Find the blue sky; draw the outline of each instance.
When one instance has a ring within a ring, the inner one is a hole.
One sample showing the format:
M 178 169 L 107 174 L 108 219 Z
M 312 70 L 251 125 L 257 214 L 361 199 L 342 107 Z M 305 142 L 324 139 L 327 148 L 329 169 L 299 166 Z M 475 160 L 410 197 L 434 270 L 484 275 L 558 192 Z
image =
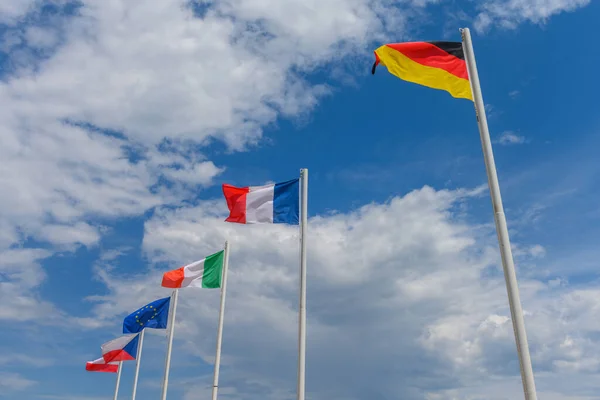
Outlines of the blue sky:
M 397 79 L 381 67 L 372 77 L 373 50 L 382 43 L 409 40 L 459 40 L 459 26 L 471 28 L 521 290 L 539 398 L 551 400 L 600 400 L 597 384 L 600 370 L 598 252 L 600 120 L 593 108 L 600 85 L 595 78 L 600 55 L 595 49 L 595 21 L 600 17 L 600 4 L 589 1 L 404 1 L 392 7 L 387 1 L 215 1 L 208 5 L 177 1 L 149 4 L 19 0 L 0 4 L 0 160 L 0 298 L 5 305 L 0 313 L 0 399 L 112 399 L 114 375 L 86 373 L 84 363 L 99 357 L 101 344 L 119 335 L 124 315 L 170 292 L 158 286 L 162 272 L 216 252 L 227 238 L 232 244 L 231 275 L 225 323 L 220 396 L 231 399 L 295 399 L 297 292 L 297 232 L 291 227 L 232 226 L 223 222 L 226 212 L 219 185 L 225 182 L 242 186 L 292 179 L 303 168 L 309 168 L 309 217 L 307 398 L 318 399 L 416 399 L 505 400 L 523 396 L 473 103 Z M 218 291 L 190 290 L 181 292 L 168 398 L 186 400 L 210 395 L 217 317 Z M 146 337 L 138 398 L 159 397 L 166 341 L 158 331 Z M 119 398 L 130 398 L 134 363 L 125 366 Z M 190 4 L 204 12 L 194 15 Z

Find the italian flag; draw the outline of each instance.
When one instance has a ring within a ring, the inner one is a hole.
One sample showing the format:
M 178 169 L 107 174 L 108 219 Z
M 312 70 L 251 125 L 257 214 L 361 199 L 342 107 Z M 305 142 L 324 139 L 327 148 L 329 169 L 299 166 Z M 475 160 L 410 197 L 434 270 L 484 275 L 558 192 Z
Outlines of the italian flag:
M 203 288 L 221 288 L 222 273 L 224 258 L 224 250 L 203 259 L 168 272 L 164 273 L 161 286 L 168 288 L 198 287 Z

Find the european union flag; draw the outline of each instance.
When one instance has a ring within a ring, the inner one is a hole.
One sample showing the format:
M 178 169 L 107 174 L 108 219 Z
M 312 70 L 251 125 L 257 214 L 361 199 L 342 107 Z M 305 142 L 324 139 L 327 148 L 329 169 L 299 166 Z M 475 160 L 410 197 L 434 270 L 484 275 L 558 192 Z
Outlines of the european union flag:
M 170 302 L 170 297 L 156 300 L 144 306 L 125 317 L 123 324 L 123 333 L 136 333 L 141 331 L 145 328 L 165 329 L 167 326 Z

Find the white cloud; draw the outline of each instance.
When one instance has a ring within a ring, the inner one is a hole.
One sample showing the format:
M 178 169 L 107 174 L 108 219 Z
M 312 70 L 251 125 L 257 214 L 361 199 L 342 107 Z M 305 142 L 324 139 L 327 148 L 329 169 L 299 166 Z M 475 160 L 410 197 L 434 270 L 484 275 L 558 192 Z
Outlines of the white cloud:
M 10 249 L 0 251 L 0 305 L 0 320 L 29 321 L 34 320 L 39 323 L 43 323 L 54 318 L 60 318 L 61 315 L 52 304 L 39 298 L 35 289 L 46 279 L 46 274 L 39 264 L 40 260 L 52 254 L 50 251 L 38 249 Z
M 274 123 L 278 116 L 295 117 L 311 110 L 329 90 L 325 85 L 308 83 L 299 73 L 368 49 L 371 40 L 384 38 L 389 25 L 401 36 L 406 21 L 413 15 L 409 5 L 401 12 L 386 1 L 362 0 L 321 2 L 293 0 L 268 2 L 228 0 L 195 5 L 208 7 L 202 17 L 195 17 L 189 1 L 171 0 L 159 4 L 149 3 L 82 1 L 75 15 L 61 15 L 46 26 L 29 26 L 7 45 L 9 59 L 24 57 L 38 67 L 22 62 L 0 82 L 0 100 L 4 106 L 0 112 L 0 191 L 11 194 L 0 199 L 0 245 L 9 246 L 33 238 L 64 247 L 96 244 L 100 236 L 98 219 L 138 215 L 160 204 L 177 204 L 195 194 L 225 169 L 198 153 L 198 149 L 215 139 L 225 141 L 231 149 L 242 149 L 259 141 L 264 126 Z M 40 11 L 37 2 L 3 2 L 3 14 L 14 22 L 27 13 Z M 43 61 L 9 50 L 22 41 L 38 48 L 52 48 Z M 173 183 L 167 191 L 160 186 L 163 179 Z M 411 6 L 420 7 L 432 2 L 410 2 Z M 165 137 L 170 144 L 165 150 Z
M 49 121 L 43 126 L 28 126 L 9 115 L 9 111 L 5 109 L 5 126 L 0 135 L 0 156 L 3 160 L 0 170 L 0 187 L 7 196 L 2 196 L 0 218 L 6 225 L 29 235 L 54 243 L 65 244 L 66 237 L 50 234 L 61 225 L 68 230 L 65 223 L 84 234 L 84 244 L 94 243 L 98 236 L 91 227 L 79 220 L 90 215 L 104 217 L 122 216 L 136 214 L 161 202 L 160 197 L 148 191 L 148 187 L 154 180 L 143 165 L 132 165 L 125 159 L 121 148 L 123 141 L 98 134 L 89 134 L 79 128 Z M 14 243 L 22 238 L 15 233 L 7 240 Z
M 224 141 L 231 149 L 242 149 L 259 141 L 263 127 L 274 122 L 279 115 L 293 117 L 311 110 L 328 90 L 324 85 L 307 83 L 297 71 L 308 71 L 327 62 L 364 49 L 369 41 L 383 32 L 382 16 L 392 16 L 385 1 L 352 0 L 322 3 L 289 0 L 284 3 L 223 1 L 210 4 L 204 16 L 195 18 L 190 1 L 172 0 L 158 4 L 148 3 L 82 1 L 74 15 L 58 15 L 47 25 L 12 31 L 13 41 L 3 38 L 9 60 L 18 66 L 0 82 L 1 119 L 0 130 L 0 191 L 11 194 L 0 199 L 0 220 L 2 245 L 16 244 L 30 237 L 63 246 L 71 244 L 92 245 L 99 239 L 96 218 L 115 218 L 139 214 L 159 204 L 174 204 L 198 194 L 198 187 L 208 186 L 225 168 L 198 154 L 198 149 L 215 139 Z M 40 12 L 37 2 L 9 2 L 2 7 L 14 20 L 28 12 Z M 23 43 L 52 50 L 44 60 L 37 60 L 34 53 L 13 46 Z M 167 191 L 161 185 L 164 179 L 172 183 Z
M 172 167 L 166 166 L 160 170 L 167 177 L 178 183 L 183 183 L 207 186 L 211 184 L 214 177 L 221 173 L 225 169 L 217 167 L 211 160 L 194 164 L 186 163 L 187 165 L 183 168 Z M 173 162 L 172 158 L 170 161 Z
M 496 142 L 502 145 L 522 144 L 526 142 L 526 138 L 511 131 L 504 131 Z
M 520 394 L 519 372 L 504 280 L 501 270 L 493 225 L 483 230 L 464 223 L 453 210 L 457 202 L 472 201 L 473 191 L 436 191 L 426 187 L 382 204 L 369 204 L 353 212 L 312 217 L 309 224 L 308 265 L 308 389 L 312 398 L 356 399 L 374 396 L 373 385 L 384 398 L 402 391 L 405 399 L 488 399 L 488 386 L 498 385 L 497 400 L 511 400 Z M 159 286 L 161 272 L 217 251 L 227 237 L 232 246 L 224 341 L 222 388 L 231 391 L 231 398 L 293 398 L 294 390 L 297 324 L 298 228 L 282 226 L 249 226 L 224 223 L 225 207 L 221 201 L 175 210 L 158 210 L 146 226 L 144 248 L 154 265 L 145 273 L 135 276 L 119 274 L 118 270 L 98 270 L 110 293 L 88 299 L 95 303 L 91 319 L 81 321 L 85 328 L 93 321 L 104 326 L 148 301 L 171 293 Z M 600 354 L 594 347 L 597 342 L 596 290 L 548 284 L 520 275 L 520 287 L 536 374 L 551 374 L 554 378 L 538 382 L 539 393 L 558 399 L 570 392 L 556 378 L 564 373 L 595 373 Z M 199 357 L 209 364 L 213 359 L 219 291 L 185 290 L 180 293 L 174 369 Z M 209 377 L 180 375 L 172 379 L 185 379 L 190 394 L 207 393 Z M 523 256 L 538 260 L 542 246 L 521 246 Z M 591 387 L 578 375 L 581 388 L 570 393 L 572 399 L 594 398 L 582 394 Z M 496 274 L 482 280 L 491 268 Z
M 49 25 L 18 27 L 18 20 L 27 13 L 40 11 L 36 3 L 12 2 L 9 16 L 8 3 L 2 2 L 3 20 L 15 26 L 0 40 L 12 69 L 5 70 L 0 83 L 0 191 L 0 217 L 0 320 L 47 326 L 73 321 L 92 329 L 100 324 L 94 318 L 72 317 L 42 297 L 40 288 L 48 276 L 39 263 L 59 250 L 73 250 L 78 246 L 95 246 L 103 233 L 103 225 L 122 217 L 136 216 L 161 204 L 177 205 L 193 198 L 225 169 L 201 153 L 202 147 L 216 140 L 224 141 L 230 149 L 239 150 L 259 142 L 263 127 L 272 123 L 280 116 L 295 117 L 311 110 L 328 91 L 327 87 L 305 81 L 298 71 L 306 72 L 330 60 L 354 53 L 383 30 L 379 17 L 385 15 L 387 22 L 397 14 L 388 11 L 386 2 L 359 1 L 330 3 L 326 6 L 295 0 L 269 5 L 219 2 L 202 18 L 194 17 L 187 1 L 148 3 L 83 1 L 75 15 L 51 19 Z M 42 243 L 45 249 L 20 249 L 29 239 Z M 295 10 L 302 18 L 291 18 L 288 10 Z M 110 305 L 97 312 L 111 315 Z M 305 24 L 319 20 L 318 30 Z M 262 310 L 263 304 L 256 298 L 256 307 Z M 282 316 L 288 308 L 278 305 Z M 45 59 L 35 58 L 41 49 Z M 131 298 L 131 305 L 137 304 L 140 298 Z M 168 190 L 160 184 L 169 181 Z
M 337 44 L 347 40 L 355 46 L 365 45 L 370 32 L 379 30 L 379 21 L 364 1 L 329 3 L 327 7 L 291 0 L 285 3 L 219 2 L 202 19 L 194 17 L 186 2 L 171 0 L 160 4 L 120 2 L 84 2 L 80 10 L 81 17 L 73 17 L 69 23 L 68 40 L 35 76 L 22 76 L 10 83 L 11 94 L 21 97 L 16 112 L 20 114 L 44 107 L 41 111 L 48 118 L 67 118 L 125 132 L 130 138 L 151 144 L 160 141 L 164 136 L 189 138 L 201 142 L 209 136 L 223 137 L 231 146 L 239 148 L 259 138 L 261 126 L 273 122 L 278 112 L 296 114 L 312 107 L 323 90 L 321 86 L 312 87 L 291 71 L 292 67 L 309 67 L 341 55 Z M 256 24 L 254 31 L 247 30 L 247 24 Z M 223 13 L 234 19 L 222 17 Z
M 195 17 L 188 1 L 173 0 L 157 3 L 81 1 L 74 15 L 60 14 L 48 19 L 48 23 L 37 26 L 29 20 L 22 30 L 18 24 L 24 15 L 39 15 L 39 2 L 2 2 L 3 21 L 13 26 L 1 40 L 13 69 L 6 70 L 0 85 L 0 160 L 0 192 L 8 194 L 0 197 L 0 252 L 10 255 L 29 238 L 49 245 L 49 250 L 32 250 L 20 276 L 13 264 L 1 266 L 9 278 L 2 281 L 2 296 L 13 305 L 0 312 L 1 319 L 46 320 L 46 315 L 61 313 L 37 294 L 46 274 L 38 263 L 56 251 L 96 245 L 102 234 L 102 224 L 117 218 L 138 215 L 158 205 L 176 205 L 193 198 L 224 170 L 198 151 L 216 138 L 236 151 L 258 142 L 263 127 L 274 122 L 279 115 L 293 117 L 311 110 L 328 90 L 324 85 L 307 83 L 299 73 L 362 49 L 384 29 L 380 17 L 388 21 L 398 17 L 385 2 L 360 0 L 323 3 L 294 0 L 272 3 L 225 1 L 211 4 L 203 18 Z M 44 50 L 44 59 L 38 59 L 31 47 Z M 168 180 L 168 189 L 160 185 Z
M 527 260 L 532 259 L 543 258 L 546 254 L 546 250 L 543 245 L 537 244 L 529 246 L 523 246 L 519 244 L 512 243 L 511 247 L 514 259 Z
M 532 22 L 537 24 L 545 22 L 552 16 L 564 12 L 569 12 L 588 5 L 591 0 L 487 0 L 477 5 L 481 10 L 475 21 L 475 30 L 482 32 L 488 30 L 492 24 L 497 24 L 504 28 L 514 29 L 521 23 L 527 21 Z
M 27 12 L 31 10 L 33 6 L 36 2 L 36 0 L 23 0 L 15 1 L 9 0 L 0 2 L 0 22 L 6 23 L 10 23 L 26 14 Z
M 28 45 L 37 48 L 51 48 L 57 44 L 58 38 L 56 32 L 50 29 L 46 29 L 35 26 L 26 29 L 25 36 Z
M 519 399 L 524 397 L 522 388 L 518 377 L 510 378 L 493 377 L 486 383 L 486 387 L 484 390 L 479 386 L 467 388 L 461 390 L 451 389 L 442 390 L 436 393 L 428 393 L 424 400 L 508 400 Z M 594 392 L 587 394 L 576 394 L 579 390 L 577 387 L 581 382 L 579 377 L 571 375 L 562 375 L 558 378 L 555 374 L 536 373 L 537 392 L 538 398 L 548 400 L 598 400 L 598 396 Z M 540 386 L 545 387 L 550 381 L 558 379 L 563 382 L 568 382 L 569 390 L 564 392 L 559 391 L 540 389 Z M 596 379 L 599 375 L 591 375 L 590 379 Z
M 0 391 L 1 389 L 4 395 L 6 392 L 19 391 L 24 390 L 38 383 L 32 380 L 27 379 L 20 375 L 21 374 L 0 372 Z
M 64 244 L 81 244 L 89 247 L 90 246 L 98 242 L 100 236 L 97 230 L 88 224 L 81 222 L 77 222 L 71 225 L 48 224 L 41 227 L 37 237 L 57 245 Z
M 546 253 L 546 251 L 544 247 L 538 244 L 539 245 L 533 245 L 529 250 L 529 254 L 534 257 L 544 257 Z
M 0 193 L 0 228 L 0 319 L 40 324 L 68 320 L 88 329 L 104 326 L 144 302 L 170 293 L 157 286 L 163 266 L 155 266 L 142 276 L 119 276 L 111 266 L 119 252 L 107 253 L 97 268 L 98 278 L 108 286 L 109 295 L 90 296 L 94 318 L 71 318 L 39 295 L 39 288 L 47 276 L 39 262 L 57 250 L 97 244 L 102 235 L 102 221 L 139 215 L 150 209 L 193 199 L 225 169 L 198 151 L 215 140 L 225 142 L 230 150 L 243 150 L 261 141 L 262 129 L 282 117 L 294 118 L 312 110 L 331 88 L 307 81 L 303 74 L 329 62 L 369 51 L 370 40 L 383 40 L 392 30 L 396 37 L 404 35 L 412 9 L 396 9 L 387 0 L 212 1 L 203 17 L 195 17 L 187 1 L 136 2 L 83 0 L 77 14 L 62 18 L 51 27 L 30 27 L 2 38 L 1 46 L 16 67 L 5 74 L 0 84 Z M 323 398 L 364 398 L 373 393 L 372 374 L 377 373 L 380 392 L 389 397 L 400 392 L 408 399 L 444 393 L 442 389 L 432 391 L 431 384 L 455 387 L 459 396 L 469 391 L 460 385 L 484 380 L 487 372 L 514 376 L 515 372 L 500 370 L 515 359 L 502 279 L 480 280 L 480 275 L 497 263 L 497 253 L 449 210 L 450 205 L 463 200 L 466 194 L 425 188 L 384 204 L 370 204 L 352 213 L 312 218 L 310 227 L 309 352 L 310 390 Z M 226 237 L 232 240 L 231 290 L 227 308 L 224 389 L 240 397 L 285 398 L 293 392 L 296 322 L 297 230 L 278 226 L 249 232 L 249 227 L 224 225 L 222 202 L 205 201 L 197 207 L 170 211 L 160 208 L 146 225 L 144 246 L 151 259 L 176 266 L 219 249 Z M 555 305 L 543 284 L 523 281 L 523 300 L 532 310 L 533 340 L 546 346 L 535 353 L 538 360 L 557 370 L 590 371 L 599 357 L 592 344 L 593 321 L 577 325 L 578 333 L 566 321 L 583 321 L 583 310 L 593 307 L 596 292 L 565 290 Z M 179 346 L 189 337 L 190 353 L 212 361 L 214 337 L 199 333 L 214 330 L 218 298 L 213 290 L 182 293 L 180 315 L 195 315 L 178 326 Z M 1 20 L 13 25 L 39 3 L 13 0 L 0 5 Z M 12 389 L 27 388 L 35 383 L 15 374 L 0 374 L 0 384 Z M 491 5 L 481 16 L 493 21 L 510 20 L 512 14 L 500 14 Z M 25 43 L 48 51 L 42 61 L 32 52 L 14 50 Z M 46 243 L 49 249 L 21 249 L 28 237 Z M 506 362 L 494 367 L 491 355 L 500 355 Z M 436 1 L 403 2 L 420 7 Z M 169 191 L 160 185 L 161 180 L 171 181 Z M 538 333 L 548 326 L 554 327 L 546 336 Z M 503 387 L 519 387 L 515 379 Z M 551 323 L 560 314 L 563 325 Z
M 41 368 L 50 366 L 54 364 L 54 361 L 50 359 L 30 356 L 24 354 L 12 353 L 6 350 L 3 350 L 3 353 L 0 357 L 0 365 L 13 365 L 22 364 Z
M 488 254 L 471 254 L 476 239 L 468 234 L 468 226 L 454 220 L 448 209 L 454 202 L 462 201 L 465 192 L 436 191 L 425 188 L 384 204 L 367 205 L 353 213 L 311 218 L 309 230 L 309 370 L 316 375 L 338 369 L 343 376 L 364 374 L 379 364 L 398 365 L 395 359 L 417 357 L 418 349 L 414 343 L 426 327 L 449 312 L 442 305 L 458 293 L 469 294 L 469 284 L 479 287 L 478 278 L 480 271 L 489 264 Z M 154 261 L 169 262 L 158 270 L 152 268 L 148 274 L 126 278 L 113 276 L 117 271 L 101 271 L 100 276 L 111 291 L 105 296 L 95 296 L 94 321 L 109 321 L 149 300 L 170 293 L 159 287 L 161 271 L 204 256 L 219 249 L 226 238 L 230 238 L 232 247 L 225 334 L 226 351 L 224 361 L 229 377 L 226 383 L 247 397 L 259 392 L 270 398 L 280 394 L 287 398 L 291 392 L 285 387 L 293 387 L 296 322 L 298 243 L 297 228 L 281 226 L 251 227 L 223 223 L 224 207 L 222 203 L 205 202 L 200 207 L 158 212 L 146 225 L 144 248 Z M 213 356 L 214 336 L 199 333 L 214 330 L 218 300 L 217 291 L 181 291 L 179 336 L 193 356 L 201 356 L 209 363 Z M 327 378 L 313 380 L 312 389 L 321 397 L 326 390 L 333 396 L 355 398 L 368 387 L 359 382 L 346 388 L 327 389 Z M 393 393 L 409 381 L 391 377 L 389 372 L 381 379 L 385 392 Z M 486 311 L 469 317 L 470 325 L 486 320 Z M 424 306 L 431 311 L 414 320 L 411 315 L 418 315 Z M 496 292 L 501 309 L 504 298 L 501 291 Z M 246 393 L 249 386 L 256 388 L 250 393 Z

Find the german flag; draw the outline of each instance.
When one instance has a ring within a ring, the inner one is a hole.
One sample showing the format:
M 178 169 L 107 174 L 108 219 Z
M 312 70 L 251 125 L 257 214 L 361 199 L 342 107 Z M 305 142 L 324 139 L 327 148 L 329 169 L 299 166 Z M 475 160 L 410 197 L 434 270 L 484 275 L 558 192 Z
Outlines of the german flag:
M 473 100 L 465 59 L 461 42 L 448 42 L 437 41 L 433 42 L 409 42 L 383 45 L 374 51 L 376 60 L 372 68 L 373 75 L 378 64 L 386 66 L 389 72 L 401 79 L 436 89 L 445 90 L 456 98 L 462 98 Z

